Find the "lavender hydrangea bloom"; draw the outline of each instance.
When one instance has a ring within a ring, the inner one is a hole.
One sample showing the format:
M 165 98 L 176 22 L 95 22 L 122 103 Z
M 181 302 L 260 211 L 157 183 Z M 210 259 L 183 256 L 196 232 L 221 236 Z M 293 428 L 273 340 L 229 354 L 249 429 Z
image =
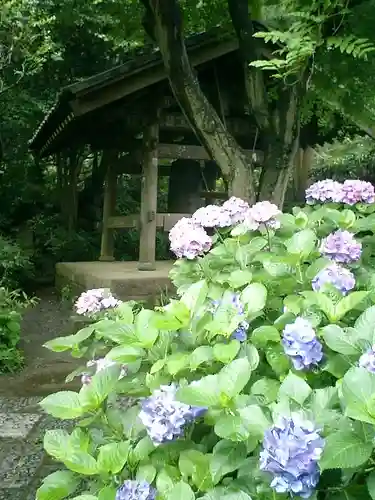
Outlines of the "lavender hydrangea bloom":
M 185 258 L 192 260 L 210 250 L 212 244 L 212 240 L 203 227 L 197 222 L 192 219 L 186 218 L 182 218 L 174 226 L 169 233 L 170 247 L 172 252 L 179 258 Z
M 372 373 L 375 373 L 375 345 L 373 345 L 368 351 L 363 354 L 362 355 L 359 360 L 359 366 L 366 369 L 367 370 Z
M 364 181 L 360 180 L 346 180 L 342 186 L 342 202 L 346 204 L 353 205 L 357 203 L 374 203 L 375 199 L 375 193 L 374 186 L 369 182 Z
M 263 226 L 272 229 L 277 229 L 280 227 L 280 223 L 277 219 L 277 216 L 281 214 L 281 212 L 276 205 L 271 203 L 268 201 L 263 201 L 255 204 L 248 210 L 245 222 L 249 229 L 250 230 L 258 229 Z
M 234 225 L 240 223 L 244 221 L 248 211 L 250 207 L 247 202 L 239 198 L 233 196 L 226 201 L 221 207 L 229 214 L 231 220 L 231 224 Z
M 177 387 L 174 383 L 168 386 L 162 386 L 149 397 L 142 402 L 142 410 L 139 416 L 146 428 L 149 436 L 156 447 L 163 443 L 172 441 L 183 435 L 184 427 L 187 423 L 191 422 L 205 413 L 208 408 L 193 407 L 180 402 L 175 399 Z
M 323 357 L 322 346 L 318 339 L 317 339 L 315 331 L 309 321 L 301 317 L 297 317 L 294 323 L 286 325 L 283 331 L 282 345 L 284 349 L 285 354 L 290 357 L 294 367 L 297 370 L 307 369 L 315 365 L 321 361 Z
M 223 207 L 215 205 L 208 205 L 205 207 L 200 208 L 192 215 L 192 219 L 198 223 L 202 226 L 206 228 L 212 228 L 217 227 L 221 228 L 231 226 L 232 222 L 231 218 L 229 214 Z
M 108 289 L 102 288 L 97 289 L 92 289 L 82 293 L 75 303 L 74 305 L 76 312 L 80 315 L 91 316 L 104 310 L 117 307 L 123 302 L 117 299 L 116 299 Z
M 333 262 L 332 264 L 321 270 L 315 277 L 312 281 L 312 287 L 314 291 L 319 291 L 326 284 L 330 284 L 338 290 L 344 295 L 345 295 L 351 290 L 355 287 L 355 278 L 353 274 L 347 269 Z
M 115 500 L 155 500 L 157 494 L 157 490 L 151 486 L 147 481 L 126 480 L 121 487 L 117 490 Z
M 320 248 L 321 254 L 334 261 L 340 263 L 349 263 L 354 262 L 360 259 L 362 250 L 362 244 L 356 241 L 352 233 L 345 230 L 339 230 L 333 233 L 332 233 L 322 240 Z
M 317 202 L 342 202 L 342 184 L 338 182 L 331 179 L 326 179 L 317 182 L 311 185 L 306 191 L 306 202 L 309 204 L 313 204 Z
M 263 444 L 263 450 L 260 454 L 260 469 L 269 473 L 273 476 L 271 487 L 278 493 L 288 493 L 292 496 L 296 495 L 303 498 L 309 498 L 313 493 L 318 483 L 320 474 L 318 463 L 323 451 L 325 443 L 321 437 L 320 432 L 312 422 L 300 419 L 298 415 L 292 415 L 292 418 L 283 418 L 270 429 L 265 432 Z

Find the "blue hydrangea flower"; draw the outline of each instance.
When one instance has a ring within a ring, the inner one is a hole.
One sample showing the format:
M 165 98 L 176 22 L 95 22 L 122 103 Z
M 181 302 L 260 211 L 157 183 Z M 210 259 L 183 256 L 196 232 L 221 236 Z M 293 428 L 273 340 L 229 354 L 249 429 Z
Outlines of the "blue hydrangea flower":
M 323 357 L 322 346 L 318 339 L 317 339 L 315 331 L 309 321 L 303 318 L 297 317 L 294 323 L 286 325 L 283 331 L 282 343 L 285 354 L 290 357 L 294 367 L 297 370 L 307 369 L 321 361 Z
M 312 422 L 300 419 L 299 415 L 293 414 L 291 418 L 283 418 L 270 429 L 265 432 L 262 451 L 260 455 L 260 469 L 269 473 L 273 476 L 271 487 L 278 493 L 288 493 L 304 498 L 309 498 L 313 493 L 318 483 L 320 474 L 318 462 L 322 454 L 325 442 L 321 437 L 319 431 Z
M 315 277 L 312 282 L 312 286 L 313 290 L 318 291 L 327 284 L 331 284 L 344 295 L 345 295 L 351 290 L 355 287 L 355 278 L 353 274 L 347 269 L 333 262 L 332 264 L 321 270 Z
M 366 369 L 367 370 L 372 373 L 375 373 L 375 345 L 373 345 L 368 351 L 363 354 L 362 355 L 359 360 L 359 366 Z
M 183 435 L 185 425 L 193 421 L 204 414 L 208 408 L 193 407 L 180 402 L 175 399 L 177 387 L 174 383 L 168 386 L 162 386 L 142 402 L 142 409 L 139 415 L 142 422 L 145 426 L 148 434 L 156 447 L 162 443 L 173 441 Z
M 117 490 L 115 500 L 155 500 L 158 491 L 145 481 L 126 480 L 121 487 Z
M 247 332 L 249 328 L 249 323 L 245 321 L 242 321 L 237 328 L 232 334 L 230 338 L 233 340 L 237 340 L 240 342 L 245 342 L 247 339 Z

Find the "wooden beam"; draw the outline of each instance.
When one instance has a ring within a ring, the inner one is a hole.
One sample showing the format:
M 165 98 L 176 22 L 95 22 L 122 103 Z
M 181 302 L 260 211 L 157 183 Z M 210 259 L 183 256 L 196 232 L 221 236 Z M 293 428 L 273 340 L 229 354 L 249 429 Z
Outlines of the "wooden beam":
M 122 229 L 139 228 L 140 224 L 140 214 L 132 214 L 125 216 L 113 216 L 109 218 L 107 227 L 114 229 Z M 183 213 L 156 213 L 156 227 L 168 232 L 182 217 L 191 217 L 191 214 Z
M 143 167 L 141 194 L 140 231 L 139 259 L 138 268 L 140 270 L 150 271 L 156 269 L 155 261 L 156 257 L 156 222 L 157 202 L 158 180 L 158 147 L 159 129 L 158 122 L 156 121 L 147 127 L 144 132 L 143 139 L 142 163 Z
M 160 61 L 154 61 L 147 66 L 143 66 L 128 76 L 123 74 L 118 77 L 118 80 L 100 88 L 94 92 L 89 93 L 69 103 L 74 112 L 75 116 L 79 116 L 104 106 L 110 103 L 123 98 L 137 91 L 167 79 L 163 63 L 160 57 Z M 190 63 L 194 67 L 234 51 L 239 48 L 237 39 L 232 39 L 225 42 L 211 44 L 205 47 L 200 47 L 194 50 L 189 51 Z
M 102 232 L 101 241 L 101 248 L 99 260 L 102 261 L 114 261 L 114 246 L 113 231 L 109 224 L 110 217 L 114 213 L 116 204 L 117 175 L 114 168 L 110 165 L 109 166 L 107 172 L 105 183 L 103 206 Z

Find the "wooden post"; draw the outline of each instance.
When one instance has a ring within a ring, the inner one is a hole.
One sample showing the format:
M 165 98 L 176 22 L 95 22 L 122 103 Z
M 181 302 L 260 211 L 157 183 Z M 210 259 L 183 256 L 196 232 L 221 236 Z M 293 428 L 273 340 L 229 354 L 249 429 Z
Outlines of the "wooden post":
M 108 167 L 106 176 L 104 193 L 102 226 L 101 247 L 101 251 L 99 259 L 101 261 L 114 261 L 114 238 L 113 229 L 108 227 L 108 221 L 110 217 L 115 215 L 117 179 L 117 174 L 111 164 Z
M 158 151 L 159 129 L 158 121 L 156 121 L 146 127 L 144 131 L 143 142 L 142 179 L 141 190 L 140 234 L 139 258 L 138 269 L 142 271 L 150 271 L 156 269 L 155 261 L 156 245 L 156 229 L 157 197 L 158 175 Z

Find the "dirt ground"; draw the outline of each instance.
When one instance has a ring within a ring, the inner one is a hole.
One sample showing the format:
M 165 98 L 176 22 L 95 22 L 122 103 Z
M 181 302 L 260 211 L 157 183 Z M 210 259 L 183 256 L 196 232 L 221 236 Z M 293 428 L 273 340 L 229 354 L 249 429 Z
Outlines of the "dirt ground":
M 38 304 L 24 313 L 21 332 L 21 344 L 25 357 L 25 367 L 18 375 L 0 375 L 0 395 L 29 396 L 48 394 L 67 387 L 65 383 L 65 378 L 67 374 L 74 370 L 77 365 L 77 360 L 73 360 L 67 353 L 54 353 L 43 347 L 45 342 L 56 337 L 72 333 L 72 325 L 70 318 L 72 311 L 69 305 L 62 303 L 54 288 L 48 288 L 36 294 L 39 300 Z

